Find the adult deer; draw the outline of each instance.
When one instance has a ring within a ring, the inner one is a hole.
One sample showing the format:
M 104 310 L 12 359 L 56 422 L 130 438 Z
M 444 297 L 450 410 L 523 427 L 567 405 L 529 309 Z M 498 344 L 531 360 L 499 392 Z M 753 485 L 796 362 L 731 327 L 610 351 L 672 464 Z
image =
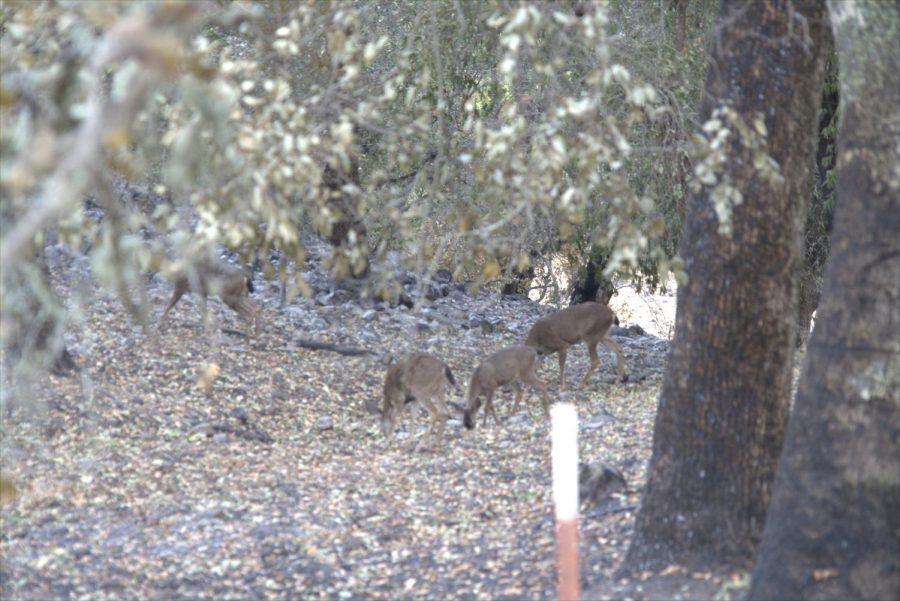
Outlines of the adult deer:
M 445 384 L 450 383 L 455 389 L 457 385 L 450 369 L 444 362 L 428 354 L 416 352 L 405 356 L 388 370 L 384 382 L 382 407 L 378 407 L 377 403 L 372 399 L 365 401 L 368 412 L 381 417 L 382 430 L 389 444 L 399 415 L 409 406 L 415 409 L 422 406 L 430 416 L 431 423 L 428 431 L 416 447 L 416 451 L 425 448 L 430 438 L 432 447 L 439 442 L 443 434 L 450 412 L 445 401 Z
M 590 375 L 600 365 L 596 346 L 601 343 L 617 355 L 617 371 L 619 380 L 623 382 L 627 381 L 623 351 L 619 345 L 607 335 L 612 324 L 618 324 L 618 319 L 610 307 L 594 302 L 585 302 L 567 308 L 540 319 L 532 326 L 525 344 L 536 349 L 540 357 L 558 352 L 560 373 L 560 389 L 565 389 L 565 363 L 569 347 L 583 340 L 587 346 L 590 357 L 590 365 L 579 385 L 584 385 Z
M 473 374 L 470 382 L 467 405 L 464 414 L 464 424 L 467 429 L 475 428 L 475 416 L 481 404 L 480 396 L 486 396 L 483 425 L 486 425 L 488 414 L 492 416 L 495 423 L 499 423 L 492 404 L 494 393 L 499 386 L 510 384 L 516 393 L 513 411 L 517 410 L 523 395 L 523 391 L 520 382 L 526 383 L 537 389 L 541 396 L 544 412 L 549 418 L 549 400 L 546 390 L 546 385 L 536 376 L 537 354 L 534 348 L 527 346 L 514 346 L 499 351 L 482 361 Z
M 215 295 L 250 324 L 254 335 L 256 334 L 259 309 L 249 300 L 249 293 L 254 291 L 251 278 L 244 269 L 218 260 L 204 260 L 198 262 L 186 272 L 175 279 L 173 295 L 159 321 L 158 328 L 162 327 L 170 311 L 187 291 L 200 294 L 203 319 L 205 323 L 207 312 L 206 302 L 208 295 Z

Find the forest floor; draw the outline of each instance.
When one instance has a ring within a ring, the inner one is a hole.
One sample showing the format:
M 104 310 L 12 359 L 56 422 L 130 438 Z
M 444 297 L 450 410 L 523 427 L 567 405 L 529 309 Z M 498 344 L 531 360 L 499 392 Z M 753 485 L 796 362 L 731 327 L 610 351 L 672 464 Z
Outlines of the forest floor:
M 115 298 L 97 291 L 81 308 L 84 326 L 67 337 L 80 369 L 75 375 L 41 377 L 27 391 L 7 394 L 7 413 L 0 424 L 0 468 L 16 482 L 16 500 L 0 508 L 0 599 L 200 598 L 307 598 L 548 599 L 556 596 L 554 521 L 551 497 L 549 428 L 535 393 L 526 399 L 526 410 L 510 416 L 511 392 L 502 393 L 496 403 L 504 423 L 467 431 L 453 419 L 437 452 L 412 452 L 426 425 L 426 416 L 406 416 L 389 446 L 363 401 L 380 397 L 385 367 L 376 355 L 354 357 L 300 348 L 298 339 L 309 338 L 384 352 L 427 351 L 447 361 L 464 390 L 478 359 L 504 346 L 521 343 L 531 322 L 550 308 L 484 293 L 471 297 L 458 291 L 422 311 L 362 307 L 354 302 L 323 304 L 302 298 L 280 312 L 270 288 L 252 297 L 263 306 L 262 330 L 255 339 L 238 334 L 245 326 L 215 299 L 218 330 L 208 338 L 199 324 L 199 303 L 183 298 L 158 336 L 141 333 Z M 579 450 L 581 461 L 607 463 L 623 473 L 631 489 L 584 509 L 580 521 L 582 582 L 589 598 L 736 598 L 742 575 L 690 574 L 677 566 L 627 582 L 614 577 L 627 548 L 650 454 L 654 416 L 669 341 L 647 336 L 622 337 L 631 382 L 614 383 L 614 356 L 601 351 L 601 366 L 585 388 L 559 394 L 556 359 L 546 361 L 541 371 L 554 399 L 575 402 L 580 419 Z M 566 373 L 574 383 L 587 367 L 587 350 L 581 346 L 571 351 Z M 150 288 L 157 317 L 170 288 L 162 284 Z M 463 326 L 475 315 L 484 327 Z

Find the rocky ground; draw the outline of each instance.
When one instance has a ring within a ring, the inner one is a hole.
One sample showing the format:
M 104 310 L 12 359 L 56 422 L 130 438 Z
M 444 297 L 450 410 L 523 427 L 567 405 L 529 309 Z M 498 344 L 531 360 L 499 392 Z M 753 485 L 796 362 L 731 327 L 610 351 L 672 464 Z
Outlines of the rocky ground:
M 80 370 L 72 377 L 44 376 L 7 408 L 0 431 L 0 468 L 16 481 L 16 500 L 0 510 L 0 599 L 101 598 L 403 598 L 540 599 L 555 597 L 555 541 L 550 486 L 549 429 L 535 394 L 526 399 L 526 410 L 510 416 L 512 393 L 505 391 L 495 403 L 504 423 L 467 430 L 454 418 L 437 452 L 412 452 L 427 423 L 425 416 L 406 416 L 390 446 L 363 403 L 380 395 L 387 357 L 417 349 L 445 359 L 464 387 L 480 358 L 504 346 L 522 342 L 531 324 L 551 308 L 485 291 L 473 295 L 453 282 L 438 282 L 436 293 L 411 275 L 405 282 L 413 308 L 361 301 L 350 291 L 337 289 L 312 267 L 307 275 L 315 293 L 278 310 L 278 287 L 258 279 L 253 301 L 262 306 L 262 330 L 256 338 L 245 337 L 246 325 L 218 301 L 210 301 L 218 327 L 208 337 L 200 325 L 199 302 L 184 298 L 161 333 L 136 327 L 113 296 L 93 290 L 85 303 L 74 291 L 83 268 L 67 254 L 50 255 L 59 292 L 82 318 L 67 338 Z M 575 402 L 580 420 L 579 447 L 582 462 L 603 462 L 625 475 L 629 491 L 596 494 L 581 510 L 581 573 L 585 588 L 616 597 L 669 598 L 728 592 L 730 584 L 717 576 L 668 571 L 672 584 L 660 590 L 612 578 L 627 547 L 650 453 L 653 419 L 669 341 L 644 334 L 624 319 L 614 338 L 624 347 L 630 382 L 614 383 L 614 356 L 601 348 L 601 367 L 585 388 L 559 394 L 556 359 L 547 360 L 541 372 L 554 399 Z M 574 383 L 588 365 L 584 346 L 570 352 L 567 373 Z M 172 287 L 157 277 L 149 287 L 156 319 Z M 372 352 L 355 356 L 306 348 L 310 340 Z

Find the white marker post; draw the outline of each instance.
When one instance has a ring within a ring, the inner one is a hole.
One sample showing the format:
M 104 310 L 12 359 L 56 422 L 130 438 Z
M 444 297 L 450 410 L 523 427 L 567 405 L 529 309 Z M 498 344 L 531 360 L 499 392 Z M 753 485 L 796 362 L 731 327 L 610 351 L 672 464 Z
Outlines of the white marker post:
M 556 517 L 556 534 L 558 550 L 558 598 L 562 601 L 580 601 L 580 580 L 578 538 L 578 468 L 577 415 L 574 405 L 570 403 L 555 403 L 551 409 L 551 432 L 553 493 Z

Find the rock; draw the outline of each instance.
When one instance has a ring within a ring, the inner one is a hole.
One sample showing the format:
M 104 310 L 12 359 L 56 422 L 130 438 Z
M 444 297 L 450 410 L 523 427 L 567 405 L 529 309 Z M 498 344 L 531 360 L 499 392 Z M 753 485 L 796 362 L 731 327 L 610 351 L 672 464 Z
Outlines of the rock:
M 359 332 L 359 337 L 362 341 L 372 345 L 378 344 L 381 340 L 381 336 L 369 330 L 363 330 Z
M 510 294 L 501 294 L 501 300 L 509 302 L 528 302 L 530 299 L 521 294 L 515 293 Z
M 581 424 L 581 428 L 586 429 L 595 429 L 607 424 L 612 423 L 619 420 L 617 418 L 608 412 L 604 411 L 601 413 L 596 414 L 587 421 Z
M 531 417 L 527 411 L 522 411 L 508 417 L 506 420 L 506 425 L 528 424 L 532 421 Z
M 579 496 L 582 504 L 592 507 L 596 505 L 605 498 L 615 493 L 623 493 L 628 492 L 627 482 L 619 471 L 601 462 L 596 462 L 591 464 L 579 463 Z
M 361 318 L 366 321 L 371 321 L 377 318 L 378 312 L 374 309 L 369 309 L 362 314 Z
M 249 422 L 249 417 L 245 409 L 241 407 L 237 407 L 233 409 L 232 414 L 238 421 L 245 425 Z
M 433 276 L 434 281 L 440 284 L 448 284 L 452 282 L 452 274 L 449 270 L 445 269 L 438 269 Z
M 332 296 L 329 292 L 329 294 L 317 294 L 314 298 L 316 306 L 325 306 L 329 304 Z
M 314 332 L 319 332 L 324 331 L 330 328 L 330 323 L 326 320 L 319 317 L 315 317 L 306 325 L 307 329 Z
M 612 325 L 609 330 L 609 335 L 613 336 L 622 337 L 627 337 L 632 336 L 628 329 L 624 328 L 620 326 Z
M 320 416 L 316 421 L 316 426 L 317 430 L 321 431 L 325 431 L 332 430 L 334 426 L 332 418 L 328 416 Z
M 461 324 L 463 328 L 473 330 L 480 330 L 482 334 L 489 334 L 494 332 L 496 328 L 491 322 L 484 318 L 480 317 L 473 317 L 463 324 Z
M 451 290 L 449 283 L 439 281 L 433 278 L 425 280 L 425 284 L 423 292 L 426 299 L 433 302 L 443 298 L 449 295 Z

